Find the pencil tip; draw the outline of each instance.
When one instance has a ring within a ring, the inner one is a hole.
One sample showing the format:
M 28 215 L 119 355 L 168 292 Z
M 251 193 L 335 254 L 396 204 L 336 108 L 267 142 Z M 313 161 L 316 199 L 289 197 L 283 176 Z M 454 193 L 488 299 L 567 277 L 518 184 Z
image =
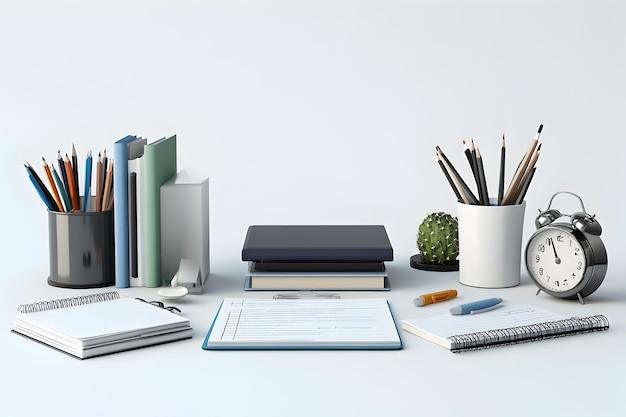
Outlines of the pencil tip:
M 543 124 L 540 124 L 539 129 L 538 127 L 538 132 L 536 133 L 541 133 L 543 128 Z

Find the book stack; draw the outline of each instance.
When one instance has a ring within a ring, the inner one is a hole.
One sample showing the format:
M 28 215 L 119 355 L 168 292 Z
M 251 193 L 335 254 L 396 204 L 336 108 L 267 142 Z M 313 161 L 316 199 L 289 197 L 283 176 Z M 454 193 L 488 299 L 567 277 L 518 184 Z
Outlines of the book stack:
M 380 225 L 255 225 L 248 228 L 242 251 L 242 260 L 249 262 L 244 289 L 250 290 L 390 290 L 389 282 L 385 261 L 393 261 L 393 250 L 384 226 Z

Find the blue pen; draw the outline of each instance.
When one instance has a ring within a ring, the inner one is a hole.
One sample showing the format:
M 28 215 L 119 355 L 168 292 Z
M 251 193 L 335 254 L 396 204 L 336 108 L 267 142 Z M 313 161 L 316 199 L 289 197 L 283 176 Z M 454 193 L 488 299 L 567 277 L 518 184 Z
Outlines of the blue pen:
M 503 302 L 502 298 L 490 298 L 488 299 L 482 300 L 459 305 L 454 307 L 450 309 L 450 313 L 454 315 L 476 314 L 491 310 L 496 308 L 500 306 Z

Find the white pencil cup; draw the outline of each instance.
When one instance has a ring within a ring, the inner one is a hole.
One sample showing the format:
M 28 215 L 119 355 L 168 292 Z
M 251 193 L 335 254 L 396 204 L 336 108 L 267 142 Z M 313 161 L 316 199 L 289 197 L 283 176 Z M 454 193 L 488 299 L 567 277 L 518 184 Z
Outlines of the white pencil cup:
M 520 285 L 521 254 L 522 236 L 526 201 L 516 205 L 498 206 L 492 201 L 493 205 L 487 206 L 458 203 L 459 265 L 459 271 L 460 283 L 468 286 L 484 288 L 504 288 Z

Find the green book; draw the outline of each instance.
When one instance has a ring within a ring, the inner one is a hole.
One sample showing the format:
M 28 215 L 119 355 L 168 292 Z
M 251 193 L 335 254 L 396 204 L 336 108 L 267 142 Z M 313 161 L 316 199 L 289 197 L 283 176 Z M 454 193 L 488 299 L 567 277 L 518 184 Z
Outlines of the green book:
M 176 135 L 167 138 L 163 138 L 144 146 L 144 186 L 145 204 L 142 204 L 144 228 L 143 233 L 145 270 L 145 286 L 150 287 L 158 287 L 162 285 L 161 258 L 160 207 L 160 186 L 177 172 L 177 152 Z

